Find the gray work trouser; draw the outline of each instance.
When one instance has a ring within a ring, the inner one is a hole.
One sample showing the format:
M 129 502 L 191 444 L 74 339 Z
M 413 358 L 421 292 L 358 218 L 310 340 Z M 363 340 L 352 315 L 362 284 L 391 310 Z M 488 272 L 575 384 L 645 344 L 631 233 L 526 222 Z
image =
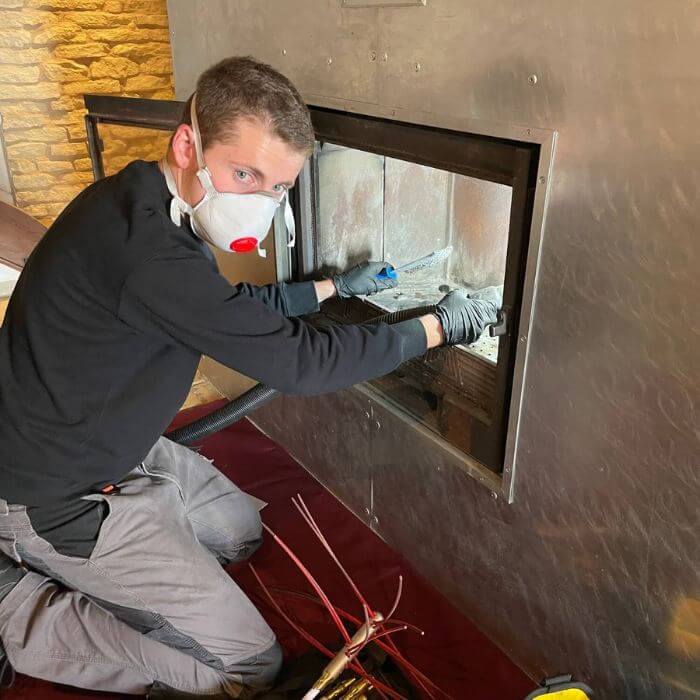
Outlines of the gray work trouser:
M 243 559 L 255 550 L 261 541 L 261 522 L 254 502 L 198 453 L 161 438 L 141 465 L 124 478 L 115 494 L 84 496 L 104 501 L 110 509 L 101 527 L 92 554 L 86 559 L 63 555 L 33 530 L 24 506 L 9 504 L 0 498 L 0 551 L 32 569 L 0 604 L 0 637 L 12 666 L 21 673 L 78 687 L 144 695 L 154 683 L 209 697 L 245 697 L 272 682 L 282 660 L 274 634 L 252 604 L 218 563 Z

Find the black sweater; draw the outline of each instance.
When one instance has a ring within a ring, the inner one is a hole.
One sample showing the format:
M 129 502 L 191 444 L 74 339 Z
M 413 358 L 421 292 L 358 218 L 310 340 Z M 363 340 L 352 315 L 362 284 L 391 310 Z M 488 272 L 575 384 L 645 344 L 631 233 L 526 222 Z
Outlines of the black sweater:
M 117 481 L 142 460 L 184 401 L 202 353 L 284 393 L 309 394 L 334 391 L 389 372 L 404 361 L 426 351 L 426 337 L 418 320 L 394 325 L 335 326 L 321 331 L 294 317 L 318 309 L 313 283 L 233 286 L 219 274 L 211 252 L 185 226 L 175 227 L 167 213 L 170 195 L 156 162 L 135 161 L 117 174 L 94 183 L 73 200 L 53 224 L 30 257 L 14 291 L 0 335 L 0 497 L 11 503 L 53 507 Z

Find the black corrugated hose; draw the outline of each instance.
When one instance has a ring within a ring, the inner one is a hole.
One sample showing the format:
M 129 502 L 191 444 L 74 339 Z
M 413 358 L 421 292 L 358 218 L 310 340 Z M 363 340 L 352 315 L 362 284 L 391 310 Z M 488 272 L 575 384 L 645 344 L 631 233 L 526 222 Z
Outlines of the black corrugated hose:
M 219 431 L 240 420 L 253 411 L 268 402 L 278 394 L 277 390 L 259 384 L 222 407 L 199 419 L 166 434 L 167 438 L 181 444 L 190 444 L 211 434 Z M 428 306 L 402 310 L 377 317 L 368 322 L 375 323 L 383 322 L 391 324 L 411 319 L 434 311 L 435 306 Z
M 190 444 L 224 428 L 241 419 L 254 410 L 273 398 L 278 393 L 275 389 L 259 384 L 222 407 L 191 423 L 166 434 L 166 437 L 175 442 L 183 444 Z

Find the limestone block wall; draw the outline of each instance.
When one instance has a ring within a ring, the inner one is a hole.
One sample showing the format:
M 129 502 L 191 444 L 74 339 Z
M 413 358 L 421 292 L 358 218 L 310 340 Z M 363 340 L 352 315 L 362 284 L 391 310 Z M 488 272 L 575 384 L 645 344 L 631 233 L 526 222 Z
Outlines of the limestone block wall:
M 92 93 L 168 99 L 174 96 L 166 0 L 0 0 L 0 110 L 4 125 L 4 136 L 17 206 L 48 226 L 72 198 L 93 180 L 85 136 L 83 94 Z M 125 127 L 103 127 L 105 170 L 112 173 L 136 158 L 152 159 L 160 157 L 166 147 L 168 134 Z

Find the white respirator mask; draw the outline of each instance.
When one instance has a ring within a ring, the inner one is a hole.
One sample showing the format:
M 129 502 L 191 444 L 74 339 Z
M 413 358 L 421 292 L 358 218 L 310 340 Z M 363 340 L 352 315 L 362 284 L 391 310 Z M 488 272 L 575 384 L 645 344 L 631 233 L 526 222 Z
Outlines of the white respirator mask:
M 189 215 L 192 227 L 198 237 L 225 251 L 243 253 L 257 250 L 260 257 L 266 257 L 266 251 L 259 246 L 267 235 L 277 208 L 285 202 L 284 218 L 288 234 L 288 248 L 295 245 L 295 224 L 287 192 L 279 196 L 269 193 L 239 194 L 219 191 L 214 187 L 210 173 L 204 161 L 201 139 L 196 114 L 194 94 L 191 103 L 191 119 L 198 165 L 197 176 L 206 192 L 200 202 L 192 207 L 179 196 L 174 178 L 166 157 L 160 160 L 168 188 L 173 197 L 170 206 L 170 219 L 180 227 L 182 213 Z

